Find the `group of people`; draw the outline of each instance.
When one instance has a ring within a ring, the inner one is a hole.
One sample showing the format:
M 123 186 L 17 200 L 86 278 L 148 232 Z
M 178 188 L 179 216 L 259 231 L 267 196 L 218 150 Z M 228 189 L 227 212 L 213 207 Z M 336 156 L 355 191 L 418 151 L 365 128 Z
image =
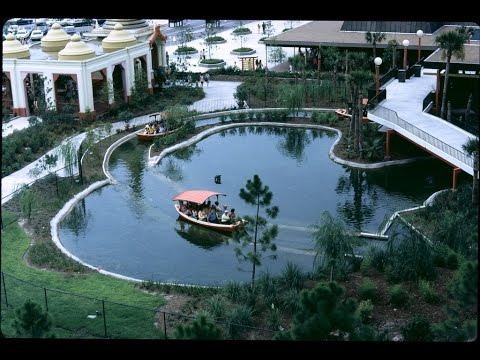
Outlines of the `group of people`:
M 159 121 L 155 121 L 155 122 L 147 124 L 145 127 L 145 133 L 148 134 L 159 134 L 164 132 L 165 130 L 163 126 L 163 123 Z
M 234 224 L 237 220 L 234 207 L 228 211 L 226 205 L 223 206 L 223 210 L 220 206 L 217 200 L 213 205 L 210 201 L 201 205 L 191 204 L 184 201 L 180 205 L 180 211 L 186 215 L 198 220 L 207 222 L 227 225 L 230 224 Z M 218 214 L 222 212 L 221 216 Z

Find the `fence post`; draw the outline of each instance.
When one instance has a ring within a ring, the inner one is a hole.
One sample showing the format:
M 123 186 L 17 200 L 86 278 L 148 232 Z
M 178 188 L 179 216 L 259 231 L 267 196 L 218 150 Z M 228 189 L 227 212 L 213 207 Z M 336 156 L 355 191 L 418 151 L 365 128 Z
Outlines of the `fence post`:
M 83 184 L 83 172 L 81 160 L 82 152 L 82 144 L 84 143 L 81 143 L 78 150 L 77 157 L 77 163 L 79 171 L 80 183 L 82 186 Z
M 6 289 L 4 275 L 3 271 L 2 273 L 2 277 L 4 292 L 5 298 L 5 302 L 7 307 L 9 306 L 8 303 Z
M 57 195 L 59 195 L 58 186 L 58 176 L 56 171 L 55 173 L 55 177 L 56 191 Z
M 102 308 L 104 324 L 104 337 L 107 338 L 107 334 L 106 319 L 105 310 L 104 301 L 102 298 Z
M 46 310 L 48 313 L 48 306 L 47 295 L 47 291 L 45 287 L 44 288 L 44 292 L 45 302 Z
M 164 329 L 164 336 L 165 340 L 167 339 L 167 335 L 166 320 L 166 315 L 164 311 L 163 313 Z

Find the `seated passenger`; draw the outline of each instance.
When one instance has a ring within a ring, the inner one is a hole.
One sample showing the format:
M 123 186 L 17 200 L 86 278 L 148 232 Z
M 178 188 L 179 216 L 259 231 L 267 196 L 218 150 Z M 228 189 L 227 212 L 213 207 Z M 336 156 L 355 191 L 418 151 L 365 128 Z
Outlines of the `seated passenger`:
M 183 213 L 185 213 L 187 209 L 185 201 L 184 203 L 183 201 L 180 205 L 180 211 Z
M 207 216 L 205 212 L 204 212 L 202 208 L 198 213 L 198 219 L 202 221 L 207 221 Z
M 189 208 L 187 208 L 185 212 L 185 215 L 190 216 L 192 216 L 192 210 Z
M 198 219 L 198 214 L 196 210 L 194 208 L 191 213 L 192 213 L 191 216 L 196 219 Z
M 225 210 L 223 214 L 222 213 L 221 222 L 223 224 L 229 224 L 230 222 L 230 218 L 228 212 L 228 210 Z
M 212 223 L 218 223 L 218 220 L 217 215 L 214 209 L 212 208 L 209 213 L 208 216 L 208 221 Z
M 236 213 L 235 215 L 235 210 L 236 209 L 232 208 L 229 214 L 229 218 L 232 224 L 236 222 L 237 220 Z

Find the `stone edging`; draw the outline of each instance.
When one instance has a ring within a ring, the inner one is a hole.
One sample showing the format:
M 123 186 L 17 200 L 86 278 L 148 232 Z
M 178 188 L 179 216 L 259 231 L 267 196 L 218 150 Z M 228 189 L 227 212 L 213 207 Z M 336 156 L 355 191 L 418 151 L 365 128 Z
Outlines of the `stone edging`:
M 246 28 L 244 29 L 248 29 L 248 31 L 236 32 L 232 31 L 231 34 L 233 36 L 239 36 L 252 34 L 252 31 L 250 29 Z
M 257 50 L 253 49 L 250 51 L 240 51 L 242 52 L 234 51 L 235 50 L 230 51 L 230 54 L 240 56 L 246 55 L 250 55 L 256 53 L 256 51 Z
M 105 154 L 102 167 L 107 179 L 95 182 L 68 201 L 64 205 L 50 222 L 52 240 L 57 247 L 68 257 L 91 269 L 103 274 L 124 280 L 136 282 L 143 282 L 143 280 L 130 277 L 104 270 L 100 267 L 96 267 L 83 261 L 65 249 L 59 238 L 58 231 L 58 226 L 60 222 L 72 209 L 78 202 L 94 191 L 104 186 L 117 183 L 108 170 L 108 162 L 112 153 L 117 147 L 135 137 L 137 132 L 135 131 L 111 144 Z M 398 164 L 403 164 L 417 159 L 409 159 L 371 164 L 363 164 L 346 161 L 339 158 L 333 155 L 333 149 L 343 135 L 340 130 L 321 125 L 305 124 L 293 124 L 273 122 L 255 122 L 251 123 L 235 123 L 212 127 L 183 142 L 165 149 L 156 157 L 150 157 L 151 147 L 149 149 L 148 167 L 156 164 L 166 155 L 176 150 L 193 144 L 203 139 L 208 136 L 226 129 L 243 126 L 264 126 L 289 127 L 319 129 L 334 131 L 339 135 L 329 151 L 329 156 L 334 161 L 354 167 L 373 168 Z M 441 192 L 449 190 L 442 190 L 433 194 L 425 201 L 423 205 L 418 207 L 397 211 L 390 219 L 382 232 L 382 236 L 386 231 L 395 217 L 399 216 L 399 213 L 415 210 L 424 207 L 432 202 L 435 196 Z M 166 284 L 189 287 L 205 287 L 200 285 L 169 283 L 159 282 L 159 284 Z M 195 119 L 211 117 L 212 114 L 204 114 Z M 248 111 L 255 111 L 255 109 L 248 109 Z M 407 223 L 412 228 L 417 231 L 413 226 Z M 365 165 L 373 165 L 373 167 L 369 167 Z
M 182 51 L 180 52 L 174 51 L 174 55 L 180 56 L 187 55 L 195 54 L 199 52 L 196 48 L 195 50 L 186 51 Z
M 100 267 L 96 267 L 83 261 L 68 251 L 61 242 L 58 233 L 58 228 L 59 224 L 78 202 L 96 190 L 104 186 L 117 183 L 116 181 L 110 173 L 108 169 L 108 162 L 112 152 L 120 145 L 136 136 L 136 132 L 129 134 L 113 143 L 106 151 L 102 165 L 102 168 L 107 179 L 95 182 L 85 189 L 76 195 L 66 203 L 64 205 L 50 222 L 52 239 L 55 245 L 67 256 L 85 266 L 100 273 L 124 280 L 138 282 L 142 282 L 143 280 L 130 277 L 104 270 Z
M 211 68 L 224 67 L 226 64 L 226 62 L 224 61 L 221 62 L 213 64 L 205 64 L 200 62 L 199 61 L 198 66 L 209 68 Z

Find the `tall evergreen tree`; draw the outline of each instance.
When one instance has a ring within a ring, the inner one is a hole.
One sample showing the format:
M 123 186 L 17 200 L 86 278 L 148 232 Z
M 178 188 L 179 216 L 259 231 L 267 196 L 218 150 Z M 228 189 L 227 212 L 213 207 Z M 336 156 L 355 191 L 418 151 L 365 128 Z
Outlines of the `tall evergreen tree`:
M 12 325 L 16 330 L 18 337 L 35 338 L 42 338 L 46 336 L 52 325 L 52 321 L 50 315 L 42 309 L 40 305 L 29 298 L 23 305 L 23 306 L 15 311 L 15 318 Z
M 278 229 L 277 225 L 268 226 L 267 219 L 260 215 L 260 208 L 265 208 L 265 213 L 267 217 L 273 219 L 277 216 L 279 209 L 277 206 L 270 206 L 273 196 L 273 194 L 267 185 L 264 186 L 259 176 L 256 173 L 252 179 L 247 181 L 245 188 L 240 189 L 239 196 L 247 203 L 256 206 L 256 213 L 255 217 L 245 216 L 246 223 L 244 225 L 244 231 L 234 233 L 234 239 L 241 243 L 241 247 L 235 248 L 235 255 L 242 261 L 249 261 L 252 265 L 252 279 L 251 288 L 254 292 L 256 266 L 261 266 L 262 252 L 271 251 L 276 251 L 276 246 L 273 242 L 278 233 Z M 253 249 L 246 252 L 242 249 L 253 242 Z M 264 229 L 260 236 L 259 229 Z M 259 244 L 261 252 L 256 248 Z M 272 255 L 273 259 L 277 256 Z

